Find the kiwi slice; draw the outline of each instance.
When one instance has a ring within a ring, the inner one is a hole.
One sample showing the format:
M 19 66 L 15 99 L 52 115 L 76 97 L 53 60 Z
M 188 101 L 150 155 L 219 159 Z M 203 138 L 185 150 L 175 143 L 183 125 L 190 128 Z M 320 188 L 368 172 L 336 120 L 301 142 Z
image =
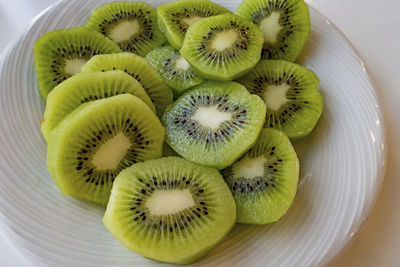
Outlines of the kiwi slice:
M 249 93 L 244 86 L 234 82 L 224 82 L 208 81 L 185 93 L 166 110 L 163 119 L 166 126 L 166 141 L 178 154 L 187 159 L 196 163 L 221 169 L 230 165 L 254 144 L 258 135 L 262 128 L 265 120 L 265 105 L 260 97 Z
M 189 63 L 196 72 L 209 79 L 227 81 L 238 78 L 248 72 L 260 60 L 263 41 L 263 36 L 261 31 L 257 25 L 240 17 L 230 14 L 224 14 L 202 19 L 194 23 L 188 30 L 182 47 L 180 51 L 183 56 Z
M 259 138 L 254 146 L 240 159 L 231 166 L 221 171 L 221 173 L 232 192 L 236 202 L 237 212 L 237 222 L 241 223 L 256 224 L 265 224 L 277 221 L 282 216 L 285 214 L 292 203 L 296 193 L 299 174 L 299 162 L 295 151 L 289 140 L 285 134 L 273 128 L 266 128 L 261 131 Z
M 137 162 L 160 157 L 162 152 L 162 144 L 164 140 L 164 129 L 158 119 L 149 107 L 137 97 L 130 94 L 122 94 L 89 102 L 81 105 L 68 115 L 51 131 L 48 137 L 47 166 L 53 178 L 63 194 L 85 199 L 104 205 L 108 202 L 113 181 L 121 170 Z
M 308 39 L 310 31 L 310 21 L 308 5 L 302 0 L 244 0 L 237 8 L 235 13 L 259 25 L 264 35 L 264 43 L 262 51 L 262 59 L 281 59 L 291 61 L 295 61 L 301 52 Z
M 281 60 L 264 60 L 259 62 L 256 66 L 247 76 L 242 78 L 238 82 L 243 84 L 251 93 L 256 94 L 263 98 L 267 108 L 265 126 L 275 128 L 282 131 L 294 142 L 306 137 L 314 128 L 322 113 L 324 104 L 323 99 L 318 89 L 319 80 L 315 73 L 309 69 L 297 64 Z
M 159 74 L 153 70 L 150 64 L 143 58 L 132 53 L 124 52 L 126 53 L 118 53 L 107 55 L 101 55 L 93 57 L 88 63 L 83 66 L 82 71 L 85 72 L 102 72 L 112 70 L 121 70 L 127 73 L 140 82 L 154 104 L 157 111 L 157 115 L 161 117 L 166 106 L 172 102 L 172 91 L 163 81 Z
M 46 99 L 49 92 L 56 86 L 65 80 L 81 71 L 81 67 L 93 56 L 99 54 L 104 54 L 121 52 L 118 46 L 113 42 L 97 32 L 83 27 L 58 30 L 47 33 L 37 40 L 34 46 L 34 59 L 39 91 L 44 100 Z
M 112 40 L 116 42 L 123 51 L 131 52 L 143 56 L 145 55 L 154 48 L 162 45 L 166 40 L 158 27 L 156 10 L 148 4 L 141 2 L 111 2 L 93 10 L 87 22 L 86 26 L 101 33 Z
M 155 112 L 155 107 L 139 82 L 124 72 L 117 70 L 116 71 L 85 73 L 80 73 L 72 77 L 54 88 L 48 96 L 46 103 L 46 107 L 41 125 L 41 129 L 44 136 L 46 138 L 50 131 L 68 114 L 81 104 L 91 101 L 120 94 L 129 93 L 136 96 L 149 106 L 152 111 Z
M 235 202 L 230 191 L 219 173 L 215 169 L 194 164 L 181 158 L 173 157 L 168 157 L 135 164 L 121 172 L 116 178 L 103 220 L 106 227 L 125 247 L 146 257 L 161 261 L 182 264 L 189 264 L 205 254 L 227 235 L 233 226 L 236 218 L 236 211 Z
M 180 49 L 183 43 L 187 30 L 191 24 L 203 18 L 225 13 L 230 13 L 230 11 L 223 7 L 217 4 L 207 0 L 180 0 L 158 6 L 157 10 L 158 18 L 158 23 L 160 28 L 167 38 L 169 43 L 176 49 Z
M 195 72 L 190 66 L 180 53 L 170 46 L 163 47 L 157 48 L 147 54 L 146 58 L 155 71 L 157 71 L 164 80 L 166 84 L 170 86 L 173 90 L 175 96 L 179 96 L 181 93 L 187 89 L 202 83 L 205 80 Z

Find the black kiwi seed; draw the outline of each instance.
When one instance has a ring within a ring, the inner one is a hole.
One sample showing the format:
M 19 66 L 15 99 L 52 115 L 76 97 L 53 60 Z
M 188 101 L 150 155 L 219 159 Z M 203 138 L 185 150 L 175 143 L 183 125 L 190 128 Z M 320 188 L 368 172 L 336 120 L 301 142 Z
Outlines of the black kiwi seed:
M 261 1 L 259 7 L 250 3 L 253 1 L 243 1 L 241 6 L 238 8 L 237 15 L 242 16 L 252 21 L 256 24 L 260 24 L 265 18 L 269 17 L 272 13 L 279 14 L 279 24 L 281 27 L 274 42 L 265 41 L 262 51 L 262 58 L 267 59 L 283 59 L 294 62 L 298 55 L 301 51 L 306 41 L 307 41 L 310 29 L 310 23 L 308 7 L 303 1 L 292 1 L 288 2 L 284 0 L 276 0 L 274 1 Z
M 76 47 L 71 44 L 68 53 L 65 48 L 53 48 L 51 52 L 52 53 L 53 63 L 50 67 L 51 68 L 50 72 L 54 73 L 53 76 L 54 77 L 52 81 L 58 84 L 65 80 L 73 75 L 65 72 L 66 60 L 72 60 L 79 59 L 87 61 L 94 55 L 100 54 L 100 51 L 89 46 L 80 47 Z
M 178 51 L 171 46 L 163 46 L 155 49 L 146 55 L 146 58 L 155 71 L 157 71 L 163 79 L 165 83 L 169 85 L 174 91 L 176 96 L 180 95 L 184 91 L 189 88 L 193 87 L 203 82 L 205 80 L 197 74 L 188 64 Z
M 252 81 L 252 87 L 247 87 L 250 92 L 258 95 L 263 98 L 265 89 L 270 85 L 279 85 L 285 83 L 295 85 L 300 83 L 293 75 L 280 77 L 277 79 L 273 77 L 266 75 L 261 75 Z M 283 106 L 278 112 L 278 114 L 273 113 L 269 114 L 269 116 L 266 121 L 266 125 L 269 127 L 275 127 L 276 124 L 280 125 L 284 125 L 291 122 L 286 118 L 293 117 L 297 111 L 301 110 L 301 106 L 294 103 L 288 103 Z M 288 90 L 286 94 L 289 100 L 296 100 L 296 97 L 293 97 L 294 94 L 298 94 L 302 89 L 292 86 Z M 304 104 L 308 104 L 308 101 L 303 101 Z M 275 119 L 279 117 L 279 120 Z
M 132 144 L 142 143 L 140 147 L 136 146 L 132 146 L 126 153 L 124 157 L 115 169 L 102 171 L 97 169 L 95 165 L 92 163 L 92 159 L 95 154 L 101 147 L 105 143 L 130 125 L 134 125 L 129 119 L 121 121 L 119 125 L 106 125 L 106 129 L 113 129 L 113 131 L 105 131 L 101 130 L 93 133 L 94 138 L 83 141 L 81 148 L 76 151 L 76 161 L 77 159 L 75 170 L 82 173 L 85 176 L 89 176 L 84 180 L 88 183 L 92 183 L 97 186 L 104 185 L 104 181 L 113 181 L 118 173 L 123 169 L 138 161 L 137 156 L 138 158 L 137 150 L 144 150 L 149 143 L 147 140 L 145 143 L 138 141 L 137 135 L 129 134 L 127 136 Z
M 225 28 L 221 27 L 215 28 L 209 28 L 213 31 L 208 32 L 204 37 L 203 35 L 203 40 L 200 45 L 197 49 L 202 56 L 211 58 L 211 59 L 219 61 L 224 61 L 228 60 L 234 56 L 239 52 L 236 50 L 247 50 L 249 44 L 250 38 L 247 32 L 248 27 L 237 25 L 235 21 L 231 21 L 230 26 Z M 238 37 L 234 45 L 230 49 L 226 49 L 222 51 L 218 51 L 211 48 L 212 46 L 211 44 L 213 40 L 213 36 L 219 32 L 228 31 L 231 30 L 237 33 Z
M 136 22 L 138 29 L 124 40 L 115 40 L 123 51 L 132 52 L 143 56 L 152 49 L 161 45 L 165 40 L 157 26 L 156 19 L 156 13 L 154 9 L 146 3 L 134 2 L 120 2 L 116 3 L 110 3 L 102 6 L 94 10 L 88 21 L 87 26 L 95 30 L 112 39 L 111 31 L 121 23 L 126 22 L 131 23 Z
M 228 103 L 226 95 L 198 95 L 196 101 L 193 96 L 185 99 L 192 108 L 188 109 L 178 117 L 174 117 L 174 123 L 179 125 L 185 129 L 188 135 L 197 140 L 206 140 L 208 144 L 223 142 L 223 141 L 236 133 L 237 129 L 242 128 L 245 123 L 247 116 L 247 112 L 246 108 L 237 106 L 233 108 L 231 103 Z M 217 106 L 217 109 L 222 112 L 230 112 L 232 115 L 232 120 L 223 124 L 220 129 L 215 130 L 213 132 L 203 128 L 197 121 L 191 119 L 195 111 L 200 107 L 208 107 L 211 106 Z
M 282 159 L 270 154 L 272 156 L 268 158 L 268 162 L 264 166 L 264 177 L 255 177 L 250 179 L 244 178 L 238 178 L 232 179 L 228 177 L 233 177 L 233 172 L 232 168 L 227 168 L 221 171 L 222 176 L 227 178 L 225 180 L 232 191 L 235 192 L 239 190 L 241 194 L 247 194 L 260 193 L 268 189 L 270 186 L 275 187 L 276 182 L 279 181 L 279 176 L 277 176 L 279 166 L 283 161 Z M 253 150 L 249 150 L 249 157 L 257 157 L 257 152 Z M 270 150 L 275 150 L 275 147 L 271 147 Z
M 313 71 L 297 64 L 281 60 L 262 60 L 257 65 L 247 76 L 238 81 L 247 87 L 248 91 L 261 97 L 265 100 L 267 107 L 265 126 L 283 131 L 294 143 L 308 135 L 316 124 L 323 110 L 323 98 L 318 90 L 319 80 Z M 277 86 L 285 90 L 285 94 L 286 100 L 279 107 L 275 107 L 265 99 L 265 95 L 273 86 Z
M 205 189 L 201 187 L 201 183 L 191 183 L 192 179 L 185 176 L 179 179 L 167 178 L 158 178 L 155 176 L 138 178 L 141 186 L 137 194 L 143 195 L 141 199 L 136 198 L 132 199 L 129 210 L 132 211 L 132 217 L 133 221 L 138 221 L 146 227 L 153 230 L 174 232 L 172 231 L 182 231 L 188 228 L 193 227 L 197 224 L 204 223 L 203 216 L 207 217 L 209 214 L 209 209 L 213 209 L 211 207 L 207 207 L 205 200 L 207 196 L 199 193 L 204 193 Z M 175 214 L 161 215 L 152 215 L 146 206 L 141 204 L 152 196 L 152 192 L 159 190 L 174 190 L 175 188 L 181 190 L 187 189 L 191 193 L 196 206 L 194 207 L 190 207 Z M 152 190 L 148 191 L 151 183 L 153 186 Z

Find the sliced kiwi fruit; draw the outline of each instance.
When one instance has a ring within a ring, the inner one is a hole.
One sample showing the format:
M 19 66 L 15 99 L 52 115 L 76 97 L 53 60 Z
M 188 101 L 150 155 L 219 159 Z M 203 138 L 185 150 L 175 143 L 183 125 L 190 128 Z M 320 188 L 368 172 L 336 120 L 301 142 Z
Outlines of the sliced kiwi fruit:
M 227 235 L 233 226 L 236 218 L 236 211 L 235 202 L 230 191 L 219 173 L 215 169 L 195 164 L 181 158 L 173 157 L 168 157 L 135 164 L 121 172 L 116 178 L 103 220 L 106 227 L 125 247 L 146 257 L 160 261 L 181 264 L 189 264 L 205 254 Z
M 237 212 L 237 222 L 241 223 L 256 224 L 265 224 L 277 221 L 287 212 L 292 203 L 296 193 L 299 174 L 299 162 L 295 151 L 286 135 L 278 130 L 271 128 L 266 128 L 261 131 L 259 138 L 254 146 L 241 158 L 232 165 L 221 171 L 221 173 L 232 192 L 236 202 Z
M 183 56 L 189 63 L 196 72 L 209 79 L 227 81 L 238 78 L 248 72 L 260 60 L 263 41 L 263 36 L 259 27 L 251 22 L 237 16 L 230 14 L 224 14 L 202 19 L 194 23 L 188 30 L 182 47 L 180 51 Z
M 264 35 L 264 43 L 262 51 L 262 59 L 281 59 L 291 61 L 295 61 L 301 52 L 308 39 L 310 31 L 310 27 L 309 6 L 302 0 L 244 0 L 237 8 L 235 13 L 259 25 Z
M 217 4 L 207 0 L 180 0 L 162 5 L 157 7 L 158 21 L 160 28 L 167 38 L 169 43 L 176 49 L 180 49 L 182 45 L 187 31 L 190 25 L 203 18 L 225 13 L 230 13 L 230 11 L 223 7 Z
M 49 92 L 56 86 L 65 80 L 81 71 L 81 67 L 93 56 L 99 54 L 104 54 L 121 52 L 118 46 L 113 42 L 97 32 L 83 27 L 57 30 L 44 34 L 41 38 L 37 40 L 34 46 L 34 59 L 39 91 L 43 99 L 46 99 Z
M 148 106 L 138 98 L 130 94 L 122 94 L 85 103 L 81 105 L 68 115 L 51 131 L 48 137 L 47 164 L 50 173 L 63 194 L 69 195 L 105 205 L 108 201 L 114 179 L 121 170 L 137 162 L 160 157 L 162 152 L 162 144 L 164 140 L 164 129 L 156 116 Z
M 314 128 L 320 117 L 323 110 L 324 102 L 322 97 L 318 89 L 319 79 L 313 71 L 302 66 L 294 63 L 281 60 L 262 60 L 256 66 L 247 76 L 237 81 L 244 85 L 251 93 L 259 95 L 265 101 L 267 108 L 265 126 L 278 129 L 282 131 L 294 142 L 301 140 L 309 134 Z
M 143 56 L 145 55 L 154 48 L 162 45 L 166 40 L 158 27 L 156 10 L 145 2 L 111 2 L 93 10 L 87 22 L 86 26 L 101 33 L 112 40 L 116 42 L 123 51 L 131 52 Z
M 166 141 L 178 154 L 187 159 L 196 163 L 221 169 L 230 165 L 254 144 L 258 135 L 262 128 L 265 120 L 265 105 L 260 97 L 249 93 L 244 86 L 234 82 L 226 82 L 206 81 L 200 85 L 186 92 L 171 105 L 167 109 L 164 115 L 163 120 L 166 126 Z
M 189 88 L 193 87 L 203 82 L 205 80 L 195 72 L 190 66 L 180 53 L 170 46 L 163 47 L 157 48 L 147 54 L 146 58 L 155 71 L 157 71 L 164 80 L 166 84 L 170 86 L 173 90 L 175 96 L 179 96 L 182 92 Z
M 161 117 L 166 106 L 172 102 L 172 91 L 164 82 L 158 73 L 152 69 L 151 65 L 143 58 L 132 53 L 125 52 L 123 53 L 118 53 L 107 55 L 101 55 L 93 57 L 90 61 L 85 64 L 82 69 L 83 72 L 103 72 L 111 70 L 121 70 L 127 73 L 140 82 L 154 104 L 157 111 L 157 115 Z
M 149 96 L 148 96 L 140 83 L 129 75 L 121 71 L 117 70 L 115 71 L 84 73 L 79 73 L 54 88 L 49 94 L 46 103 L 46 107 L 41 125 L 41 129 L 45 139 L 51 130 L 68 114 L 81 104 L 91 101 L 120 94 L 129 93 L 136 96 L 149 106 L 152 111 L 155 112 L 155 108 Z

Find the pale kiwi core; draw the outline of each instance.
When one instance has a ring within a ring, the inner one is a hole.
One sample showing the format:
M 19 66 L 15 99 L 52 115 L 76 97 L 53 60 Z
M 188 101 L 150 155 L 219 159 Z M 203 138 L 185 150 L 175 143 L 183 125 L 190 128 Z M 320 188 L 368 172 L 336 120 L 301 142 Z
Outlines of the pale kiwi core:
M 215 130 L 219 128 L 222 123 L 226 121 L 230 121 L 232 118 L 232 114 L 228 112 L 223 112 L 219 110 L 217 104 L 216 106 L 208 107 L 202 107 L 198 108 L 194 114 L 191 118 L 191 119 L 196 121 L 201 125 L 204 127 L 211 128 L 209 129 Z
M 118 24 L 112 28 L 108 34 L 108 37 L 113 40 L 117 42 L 120 42 L 129 40 L 132 36 L 137 35 L 140 31 L 140 25 L 138 21 L 136 20 L 133 20 L 129 21 L 123 21 Z
M 68 59 L 67 61 L 66 59 L 64 71 L 69 74 L 72 75 L 74 75 L 80 73 L 82 67 L 87 61 L 83 59 Z
M 176 59 L 176 63 L 175 63 L 176 68 L 182 69 L 183 70 L 187 70 L 191 67 L 190 66 L 187 61 L 182 57 L 184 56 L 180 56 L 180 57 Z
M 277 39 L 279 33 L 283 26 L 281 26 L 279 22 L 280 14 L 279 12 L 272 12 L 270 15 L 262 20 L 259 25 L 264 35 L 264 41 L 266 42 L 275 43 Z
M 104 143 L 94 155 L 92 161 L 98 170 L 102 170 L 113 169 L 117 167 L 123 158 L 125 154 L 132 145 L 128 137 L 121 133 L 119 133 L 111 139 Z
M 211 47 L 218 51 L 223 51 L 233 46 L 233 45 L 236 41 L 238 37 L 238 34 L 233 30 L 227 30 L 229 31 L 218 32 L 212 41 Z
M 203 17 L 195 16 L 191 16 L 189 17 L 185 17 L 181 19 L 185 24 L 189 26 L 195 22 L 201 19 Z
M 188 189 L 180 190 L 177 189 L 173 190 L 155 190 L 146 202 L 145 206 L 149 209 L 151 215 L 165 215 L 177 213 L 195 205 L 192 195 Z
M 279 85 L 268 85 L 266 89 L 263 96 L 263 99 L 267 107 L 268 108 L 274 110 L 279 110 L 281 106 L 288 102 L 289 101 L 286 96 L 287 92 L 290 88 L 290 85 L 286 83 L 283 83 Z
M 264 167 L 267 160 L 264 156 L 260 156 L 255 158 L 249 158 L 247 155 L 240 160 L 233 164 L 232 168 L 233 172 L 233 179 L 240 179 L 242 178 L 251 179 L 264 176 Z

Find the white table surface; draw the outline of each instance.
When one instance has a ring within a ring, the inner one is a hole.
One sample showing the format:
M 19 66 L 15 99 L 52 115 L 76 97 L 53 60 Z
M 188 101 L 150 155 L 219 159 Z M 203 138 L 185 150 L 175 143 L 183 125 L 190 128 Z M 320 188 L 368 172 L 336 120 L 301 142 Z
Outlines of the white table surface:
M 400 178 L 400 141 L 395 139 L 400 136 L 400 51 L 400 0 L 307 0 L 310 4 L 322 12 L 343 31 L 359 51 L 375 84 L 385 116 L 389 154 L 387 170 L 381 194 L 375 208 L 366 221 L 365 225 L 351 244 L 331 262 L 330 267 L 337 266 L 361 266 L 365 267 L 380 266 L 388 267 L 400 265 Z M 53 0 L 0 0 L 0 54 L 8 44 L 12 38 L 16 36 L 28 26 L 29 22 L 43 10 L 57 1 Z M 8 267 L 31 266 L 22 256 L 0 236 L 0 266 Z

